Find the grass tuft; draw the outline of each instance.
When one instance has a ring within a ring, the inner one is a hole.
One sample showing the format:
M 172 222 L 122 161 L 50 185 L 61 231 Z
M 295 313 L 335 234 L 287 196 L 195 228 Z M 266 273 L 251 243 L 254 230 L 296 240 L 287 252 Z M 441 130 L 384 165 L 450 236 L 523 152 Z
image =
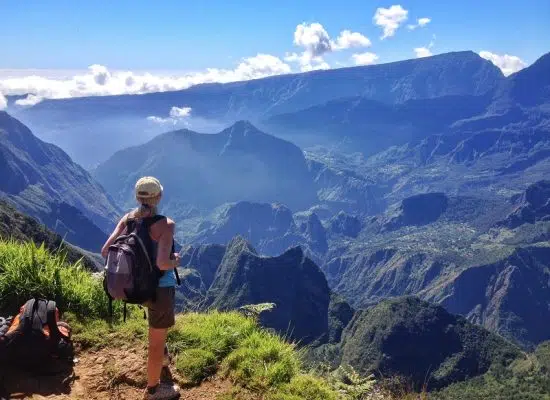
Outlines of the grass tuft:
M 188 379 L 191 384 L 196 385 L 200 384 L 205 379 L 215 374 L 217 369 L 217 360 L 214 354 L 208 350 L 197 348 L 192 348 L 192 349 L 181 351 L 178 355 L 176 362 L 176 370 Z
M 300 362 L 293 345 L 284 342 L 277 336 L 268 332 L 259 330 L 253 333 L 247 338 L 241 342 L 239 347 L 226 358 L 222 365 L 222 372 L 234 382 L 252 390 L 263 392 L 274 386 L 279 386 L 289 382 L 300 370 Z
M 83 266 L 80 262 L 73 264 L 67 263 L 64 254 L 52 254 L 42 246 L 38 246 L 31 242 L 22 244 L 11 240 L 7 241 L 0 241 L 0 296 L 1 312 L 14 315 L 29 298 L 38 297 L 55 300 L 61 312 L 70 311 L 76 315 L 88 318 L 99 318 L 107 316 L 108 302 L 100 281 L 94 278 Z

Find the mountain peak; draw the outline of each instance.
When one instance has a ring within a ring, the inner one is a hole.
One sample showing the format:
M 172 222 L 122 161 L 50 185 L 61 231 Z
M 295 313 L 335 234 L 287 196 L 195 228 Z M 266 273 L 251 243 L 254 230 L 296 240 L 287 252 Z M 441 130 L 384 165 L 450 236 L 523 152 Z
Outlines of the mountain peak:
M 249 121 L 247 120 L 239 120 L 231 126 L 223 131 L 222 134 L 227 134 L 233 137 L 235 136 L 244 137 L 251 135 L 262 135 L 271 136 L 265 133 L 260 130 Z

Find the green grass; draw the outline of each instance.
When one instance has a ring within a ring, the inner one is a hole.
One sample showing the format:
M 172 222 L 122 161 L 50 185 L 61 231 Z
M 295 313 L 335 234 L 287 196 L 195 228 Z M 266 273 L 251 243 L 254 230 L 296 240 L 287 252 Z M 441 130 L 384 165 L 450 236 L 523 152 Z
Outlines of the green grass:
M 191 349 L 179 351 L 180 352 L 176 361 L 176 369 L 190 381 L 194 385 L 200 384 L 206 378 L 215 374 L 217 370 L 217 366 L 218 362 L 215 355 L 211 351 L 199 348 L 191 348 Z
M 291 381 L 291 379 L 299 373 L 301 364 L 298 354 L 293 345 L 283 342 L 278 336 L 259 329 L 244 340 L 240 344 L 224 361 L 222 365 L 223 374 L 227 376 L 233 381 L 249 389 L 260 392 L 266 392 L 273 387 L 278 387 Z
M 21 244 L 11 240 L 8 241 L 0 241 L 0 312 L 12 314 L 18 311 L 19 307 L 32 297 L 41 297 L 55 300 L 61 311 L 70 311 L 77 315 L 89 318 L 107 317 L 108 306 L 107 299 L 100 281 L 93 278 L 80 262 L 70 265 L 62 254 L 52 254 L 42 246 L 38 247 L 32 242 Z
M 174 364 L 178 374 L 187 380 L 189 385 L 196 385 L 205 379 L 217 374 L 230 380 L 234 385 L 235 398 L 262 398 L 268 400 L 291 400 L 300 399 L 321 400 L 352 399 L 340 395 L 327 379 L 306 373 L 302 363 L 302 352 L 279 336 L 260 327 L 255 318 L 236 312 L 221 312 L 213 311 L 208 313 L 190 313 L 177 315 L 175 326 L 170 330 L 167 341 L 175 360 Z M 0 301 L 2 314 L 14 314 L 29 297 L 37 296 L 55 300 L 73 329 L 73 339 L 82 350 L 91 349 L 97 351 L 110 347 L 146 346 L 148 329 L 141 310 L 136 307 L 130 307 L 127 322 L 121 322 L 120 318 L 107 323 L 108 303 L 100 279 L 95 279 L 79 263 L 70 264 L 60 255 L 52 254 L 43 247 L 38 247 L 32 243 L 23 244 L 0 240 Z M 120 315 L 120 303 L 116 312 Z

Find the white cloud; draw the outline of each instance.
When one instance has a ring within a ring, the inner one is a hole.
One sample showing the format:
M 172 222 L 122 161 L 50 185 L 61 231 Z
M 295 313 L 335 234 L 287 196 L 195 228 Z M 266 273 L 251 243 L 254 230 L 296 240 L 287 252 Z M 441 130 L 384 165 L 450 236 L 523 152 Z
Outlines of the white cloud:
M 165 125 L 169 124 L 174 126 L 183 123 L 187 126 L 187 118 L 191 115 L 192 107 L 182 107 L 172 106 L 169 112 L 169 117 L 167 118 L 156 116 L 149 116 L 146 118 L 149 122 L 160 125 Z
M 332 40 L 325 28 L 318 22 L 312 23 L 302 23 L 297 26 L 294 35 L 294 44 L 303 48 L 302 54 L 293 53 L 287 54 L 284 59 L 288 62 L 295 62 L 299 64 L 302 72 L 321 69 L 329 69 L 330 65 L 322 57 L 329 53 L 352 48 L 367 47 L 371 46 L 371 41 L 361 33 L 348 30 L 342 30 L 336 40 Z
M 307 72 L 317 70 L 326 70 L 331 68 L 329 64 L 324 61 L 319 61 L 317 62 L 312 64 L 312 63 L 304 65 L 300 68 L 302 72 Z
M 332 51 L 332 44 L 328 33 L 321 24 L 316 22 L 310 24 L 302 23 L 297 26 L 294 35 L 294 44 L 304 48 L 304 55 L 305 55 L 311 58 L 321 57 L 326 53 Z
M 361 53 L 353 54 L 352 57 L 356 65 L 368 65 L 375 64 L 379 57 L 374 53 L 368 52 L 364 52 L 366 53 Z
M 400 26 L 403 23 L 407 20 L 408 16 L 408 10 L 404 9 L 401 5 L 393 5 L 389 8 L 377 8 L 376 12 L 373 18 L 374 23 L 379 26 L 383 29 L 383 36 L 380 38 L 383 39 L 394 36 L 395 32 Z
M 155 124 L 161 125 L 170 124 L 175 125 L 177 121 L 171 118 L 164 118 L 156 116 L 148 116 L 146 119 L 151 122 Z
M 21 106 L 25 107 L 28 106 L 33 106 L 37 104 L 43 100 L 43 98 L 42 97 L 31 94 L 29 94 L 26 98 L 22 99 L 16 100 L 15 104 Z
M 40 76 L 38 71 L 32 71 L 30 75 L 9 73 L 5 78 L 0 77 L 0 92 L 12 95 L 33 94 L 16 103 L 21 106 L 29 106 L 47 98 L 63 98 L 145 93 L 181 90 L 200 83 L 218 82 L 222 83 L 254 79 L 274 75 L 290 73 L 292 68 L 276 56 L 265 54 L 257 54 L 256 56 L 243 59 L 234 69 L 224 69 L 210 68 L 205 71 L 178 75 L 155 75 L 148 73 L 134 73 L 130 71 L 109 71 L 107 67 L 95 64 L 89 67 L 87 72 L 78 72 L 72 76 Z
M 7 100 L 4 95 L 0 92 L 0 111 L 1 111 L 7 108 Z
M 431 49 L 435 46 L 436 36 L 434 33 L 430 42 L 428 46 L 426 47 L 420 47 L 413 49 L 414 52 L 417 58 L 429 57 L 433 55 Z
M 432 21 L 430 20 L 432 19 L 425 17 L 423 18 L 418 19 L 418 24 L 420 27 L 424 27 L 425 26 Z
M 356 32 L 352 32 L 349 30 L 343 30 L 340 34 L 336 41 L 332 44 L 333 50 L 340 50 L 347 49 L 355 47 L 367 47 L 371 46 L 371 41 L 367 37 L 360 33 Z
M 192 109 L 189 107 L 179 107 L 173 106 L 170 111 L 169 116 L 172 118 L 179 119 L 188 117 L 190 114 Z
M 411 24 L 406 27 L 410 30 L 413 30 L 419 27 L 421 28 L 424 27 L 431 22 L 431 19 L 426 17 L 422 18 L 417 19 L 417 24 Z
M 416 55 L 417 58 L 429 57 L 433 55 L 430 49 L 431 48 L 421 47 L 419 48 L 415 48 L 414 51 Z
M 94 78 L 95 83 L 98 85 L 102 86 L 106 85 L 111 77 L 111 75 L 107 68 L 104 66 L 96 64 L 89 66 L 89 69 Z
M 519 57 L 506 54 L 502 55 L 495 54 L 488 51 L 482 51 L 478 53 L 481 57 L 490 61 L 499 68 L 500 68 L 504 75 L 507 76 L 519 71 L 528 65 L 522 60 Z

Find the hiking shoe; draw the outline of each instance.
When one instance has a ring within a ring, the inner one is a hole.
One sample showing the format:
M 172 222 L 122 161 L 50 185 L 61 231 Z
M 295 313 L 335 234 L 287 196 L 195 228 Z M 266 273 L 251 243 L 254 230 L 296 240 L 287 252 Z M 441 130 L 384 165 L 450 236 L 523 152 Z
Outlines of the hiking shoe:
M 174 400 L 180 398 L 179 387 L 174 384 L 162 382 L 153 389 L 146 388 L 144 395 L 144 400 Z

